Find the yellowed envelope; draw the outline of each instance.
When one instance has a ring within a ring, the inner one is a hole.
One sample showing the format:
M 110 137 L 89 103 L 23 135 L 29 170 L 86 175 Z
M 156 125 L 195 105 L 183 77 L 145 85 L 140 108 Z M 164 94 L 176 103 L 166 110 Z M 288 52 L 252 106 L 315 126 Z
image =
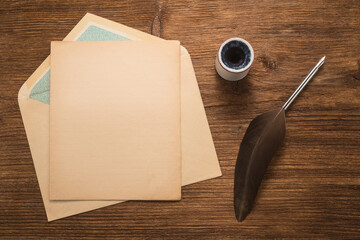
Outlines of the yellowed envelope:
M 29 78 L 23 85 L 19 91 L 18 100 L 38 180 L 48 220 L 51 221 L 118 203 L 121 201 L 49 201 L 49 105 L 45 103 L 42 98 L 46 99 L 49 91 L 43 91 L 43 89 L 50 86 L 45 86 L 38 91 L 34 91 L 36 87 L 48 73 L 50 65 L 50 57 L 48 57 Z M 190 56 L 185 48 L 181 47 L 181 125 L 182 165 L 182 186 L 221 176 L 221 172 L 212 139 L 196 78 Z M 88 13 L 81 20 L 65 38 L 64 41 L 78 41 L 91 27 L 107 30 L 106 34 L 114 33 L 132 40 L 162 40 L 156 37 L 97 16 Z M 30 96 L 33 92 L 36 92 L 36 99 Z
M 181 195 L 180 82 L 180 41 L 164 41 L 59 41 L 51 42 L 50 148 L 50 200 L 181 200 Z

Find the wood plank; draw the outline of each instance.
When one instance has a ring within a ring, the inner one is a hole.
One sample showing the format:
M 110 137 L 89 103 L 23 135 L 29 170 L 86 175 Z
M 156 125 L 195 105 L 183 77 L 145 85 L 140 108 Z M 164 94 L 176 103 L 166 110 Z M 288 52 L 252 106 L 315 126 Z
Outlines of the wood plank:
M 101 239 L 124 238 L 145 239 L 158 238 L 181 239 L 311 238 L 360 239 L 360 30 L 360 2 L 352 0 L 336 1 L 299 1 L 250 0 L 238 1 L 195 0 L 175 1 L 73 1 L 69 0 L 57 1 L 19 1 L 5 0 L 0 3 L 0 187 L 0 239 Z M 49 53 L 50 40 L 61 40 L 87 11 L 149 33 L 156 17 L 155 34 L 167 39 L 178 39 L 187 48 L 191 55 L 224 177 L 191 185 L 183 188 L 183 200 L 179 202 L 129 202 L 108 207 L 50 223 L 47 223 L 39 188 L 17 102 L 18 89 Z M 306 89 L 291 106 L 287 114 L 287 136 L 268 169 L 253 210 L 244 223 L 236 222 L 233 210 L 233 178 L 235 161 L 240 142 L 251 119 L 262 112 L 282 105 L 314 65 L 323 55 L 327 56 L 325 64 Z M 239 82 L 226 82 L 215 73 L 214 62 L 218 47 L 225 39 L 238 35 L 249 41 L 255 50 L 255 61 L 247 78 Z

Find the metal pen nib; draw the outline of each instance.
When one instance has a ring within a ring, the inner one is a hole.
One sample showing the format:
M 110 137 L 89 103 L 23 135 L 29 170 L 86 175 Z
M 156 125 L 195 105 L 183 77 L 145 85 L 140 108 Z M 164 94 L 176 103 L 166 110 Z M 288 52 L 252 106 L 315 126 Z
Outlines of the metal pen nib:
M 306 85 L 312 78 L 318 70 L 323 64 L 326 56 L 324 56 L 316 65 L 306 77 L 303 81 L 290 97 L 282 107 L 285 111 L 288 108 L 293 101 Z

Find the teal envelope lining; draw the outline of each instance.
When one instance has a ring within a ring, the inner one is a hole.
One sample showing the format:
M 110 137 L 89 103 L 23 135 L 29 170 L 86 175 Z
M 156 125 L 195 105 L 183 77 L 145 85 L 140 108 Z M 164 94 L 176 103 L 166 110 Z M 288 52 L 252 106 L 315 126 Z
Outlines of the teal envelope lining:
M 78 41 L 125 41 L 130 39 L 115 33 L 109 31 L 97 26 L 93 25 L 89 25 L 85 31 L 75 40 Z M 50 68 L 45 73 L 35 85 L 30 93 L 29 98 L 39 101 L 46 104 L 50 104 Z

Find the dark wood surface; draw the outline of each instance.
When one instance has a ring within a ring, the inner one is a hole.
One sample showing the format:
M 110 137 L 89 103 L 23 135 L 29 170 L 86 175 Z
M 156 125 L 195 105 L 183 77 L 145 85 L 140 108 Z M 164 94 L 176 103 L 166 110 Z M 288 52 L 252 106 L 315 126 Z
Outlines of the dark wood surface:
M 200 1 L 109 1 L 12 1 L 2 0 L 0 7 L 0 239 L 97 239 L 130 238 L 147 239 L 156 238 L 177 239 L 313 238 L 360 239 L 360 1 L 354 0 L 338 1 L 303 1 L 299 0 L 287 1 L 266 0 L 262 1 Z M 18 89 L 49 53 L 50 40 L 62 40 L 87 11 L 149 33 L 154 18 L 161 20 L 161 26 L 155 25 L 155 32 L 165 39 L 177 39 L 190 51 L 223 174 L 221 178 L 206 181 L 182 188 L 183 199 L 179 202 L 129 202 L 108 207 L 49 223 L 47 221 L 27 140 L 17 102 Z M 285 141 L 268 168 L 253 210 L 244 222 L 238 224 L 233 213 L 233 186 L 234 166 L 240 142 L 251 119 L 262 112 L 281 106 L 319 59 L 327 55 L 325 64 L 306 89 L 293 104 L 287 113 L 287 131 Z M 239 82 L 230 82 L 220 79 L 214 68 L 215 55 L 220 44 L 233 35 L 243 37 L 251 43 L 255 51 L 255 61 L 247 78 Z

